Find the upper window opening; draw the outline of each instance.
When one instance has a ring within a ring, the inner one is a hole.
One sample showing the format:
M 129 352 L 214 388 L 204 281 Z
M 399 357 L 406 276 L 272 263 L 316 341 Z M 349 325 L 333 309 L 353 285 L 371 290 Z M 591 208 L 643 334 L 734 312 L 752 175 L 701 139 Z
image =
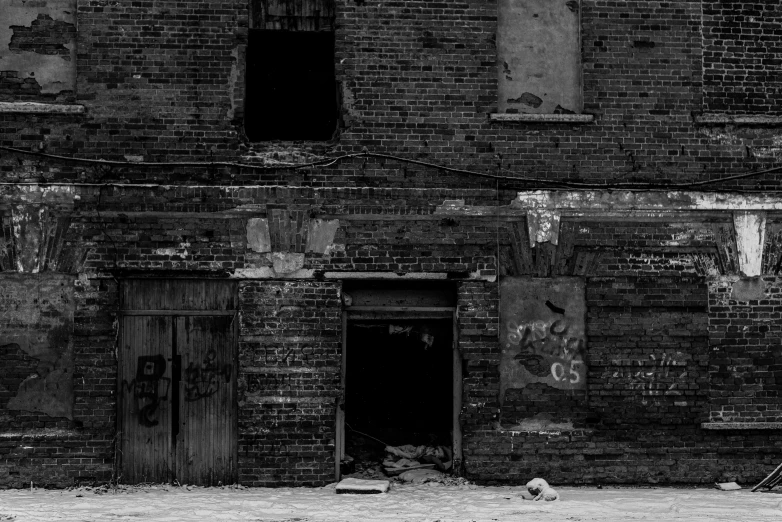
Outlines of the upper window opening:
M 245 108 L 245 132 L 251 141 L 286 140 L 300 140 L 323 141 L 333 138 L 337 130 L 338 106 L 334 61 L 334 23 L 335 9 L 333 0 L 251 0 L 251 19 L 247 55 L 247 88 Z

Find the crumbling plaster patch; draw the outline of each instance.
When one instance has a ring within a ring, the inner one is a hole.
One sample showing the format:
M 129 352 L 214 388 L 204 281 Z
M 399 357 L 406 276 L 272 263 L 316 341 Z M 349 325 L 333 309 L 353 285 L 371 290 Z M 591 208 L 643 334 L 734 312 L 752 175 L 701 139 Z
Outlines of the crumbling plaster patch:
M 30 3 L 20 0 L 0 0 L 0 11 L 3 15 L 3 21 L 0 25 L 0 71 L 18 71 L 21 77 L 33 77 L 41 87 L 41 93 L 56 93 L 74 89 L 76 77 L 76 46 L 74 41 L 63 45 L 71 52 L 67 57 L 29 52 L 15 52 L 9 48 L 14 32 L 11 26 L 30 26 L 39 14 L 46 14 L 54 20 L 75 25 L 75 3 L 71 0 L 52 0 L 45 2 Z
M 334 220 L 312 219 L 309 224 L 306 247 L 306 252 L 311 252 L 325 254 L 328 248 L 333 244 L 336 233 L 339 227 L 339 220 L 335 219 Z
M 247 248 L 255 252 L 261 253 L 270 252 L 272 248 L 269 228 L 268 219 L 264 218 L 251 218 L 247 220 L 246 230 Z
M 717 211 L 782 210 L 782 197 L 769 195 L 683 191 L 654 192 L 650 191 L 608 191 L 589 190 L 585 191 L 539 191 L 519 192 L 511 208 L 543 210 L 575 211 L 594 214 L 627 211 Z
M 754 277 L 762 274 L 762 259 L 765 240 L 766 212 L 782 210 L 782 197 L 769 195 L 675 191 L 662 192 L 640 191 L 521 191 L 510 207 L 527 210 L 531 243 L 534 230 L 536 243 L 552 239 L 548 230 L 541 235 L 539 222 L 548 220 L 550 229 L 563 216 L 614 216 L 619 219 L 626 214 L 655 212 L 664 217 L 666 213 L 706 211 L 731 213 L 734 223 L 737 248 L 739 252 L 739 269 L 746 277 Z

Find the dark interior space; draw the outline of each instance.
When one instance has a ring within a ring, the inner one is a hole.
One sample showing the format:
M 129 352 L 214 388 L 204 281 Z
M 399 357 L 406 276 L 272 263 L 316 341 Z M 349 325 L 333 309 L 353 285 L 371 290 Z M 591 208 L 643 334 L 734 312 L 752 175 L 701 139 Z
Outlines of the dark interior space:
M 380 461 L 384 454 L 384 446 L 374 438 L 392 446 L 406 445 L 451 446 L 452 412 L 452 321 L 448 319 L 396 320 L 349 321 L 347 333 L 346 388 L 346 453 L 358 461 Z
M 253 29 L 248 34 L 245 110 L 245 131 L 250 141 L 285 140 L 301 140 L 326 141 L 333 137 L 337 127 L 338 107 L 334 63 L 334 33 L 330 31 L 292 31 Z

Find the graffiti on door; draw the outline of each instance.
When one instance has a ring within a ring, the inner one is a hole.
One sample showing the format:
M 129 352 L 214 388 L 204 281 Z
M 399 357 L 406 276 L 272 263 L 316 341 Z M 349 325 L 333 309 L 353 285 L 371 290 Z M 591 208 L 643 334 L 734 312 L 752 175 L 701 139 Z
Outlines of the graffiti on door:
M 214 395 L 219 389 L 220 383 L 230 383 L 231 378 L 232 368 L 230 364 L 220 364 L 217 359 L 216 351 L 212 349 L 208 351 L 201 363 L 195 363 L 191 362 L 184 371 L 184 378 L 185 400 L 190 401 L 196 401 Z
M 152 356 L 139 356 L 137 360 L 137 370 L 135 379 L 129 383 L 124 379 L 122 385 L 123 391 L 132 395 L 136 408 L 139 425 L 146 427 L 152 427 L 158 425 L 159 421 L 157 417 L 159 408 L 162 402 L 168 400 L 168 395 L 171 383 L 171 379 L 163 376 L 166 370 L 166 360 L 161 354 Z

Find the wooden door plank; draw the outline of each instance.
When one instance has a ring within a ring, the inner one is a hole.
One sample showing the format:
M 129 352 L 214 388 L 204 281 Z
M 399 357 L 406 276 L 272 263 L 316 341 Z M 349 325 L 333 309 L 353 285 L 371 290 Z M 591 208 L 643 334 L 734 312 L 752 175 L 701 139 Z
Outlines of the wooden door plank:
M 182 483 L 205 485 L 229 484 L 234 482 L 236 466 L 234 452 L 236 433 L 236 426 L 234 409 L 236 372 L 233 317 L 218 316 L 214 317 L 188 316 L 177 318 L 177 351 L 182 357 L 182 373 L 180 389 L 180 435 L 177 441 L 177 473 Z
M 172 319 L 167 317 L 150 317 L 137 316 L 123 318 L 120 372 L 120 415 L 123 481 L 128 483 L 149 482 L 164 482 L 170 479 L 171 459 L 171 407 L 170 400 Z

